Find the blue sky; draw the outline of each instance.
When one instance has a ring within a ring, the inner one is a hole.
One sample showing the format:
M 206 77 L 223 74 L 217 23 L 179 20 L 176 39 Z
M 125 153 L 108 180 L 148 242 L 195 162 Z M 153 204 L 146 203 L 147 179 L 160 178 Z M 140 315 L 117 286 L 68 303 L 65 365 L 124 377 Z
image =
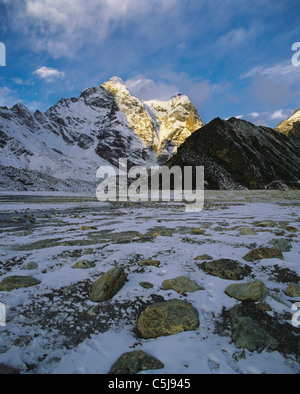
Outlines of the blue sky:
M 292 44 L 300 41 L 300 4 L 299 0 L 146 0 L 0 0 L 0 41 L 6 45 L 6 67 L 0 67 L 0 105 L 10 107 L 20 100 L 31 109 L 45 111 L 63 97 L 76 97 L 86 88 L 99 85 L 116 75 L 131 83 L 139 79 L 153 80 L 151 94 L 157 98 L 165 98 L 179 91 L 188 95 L 197 108 L 202 119 L 207 122 L 218 116 L 225 118 L 237 116 L 274 127 L 300 106 L 300 68 L 292 65 Z

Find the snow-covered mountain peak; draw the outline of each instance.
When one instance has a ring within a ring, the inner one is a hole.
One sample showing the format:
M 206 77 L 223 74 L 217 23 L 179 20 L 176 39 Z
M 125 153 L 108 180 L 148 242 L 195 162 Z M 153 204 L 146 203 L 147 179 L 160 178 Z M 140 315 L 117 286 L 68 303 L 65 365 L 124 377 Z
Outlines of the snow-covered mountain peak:
M 178 146 L 202 124 L 196 110 L 186 96 L 177 96 L 166 102 L 160 101 L 160 107 L 165 109 L 161 112 L 154 104 L 151 108 L 138 98 L 131 94 L 123 80 L 117 76 L 102 85 L 86 89 L 77 97 L 63 99 L 43 113 L 37 110 L 34 114 L 20 102 L 10 109 L 4 107 L 0 108 L 0 179 L 0 184 L 7 185 L 16 190 L 37 189 L 68 189 L 68 185 L 75 188 L 85 185 L 89 188 L 97 182 L 95 175 L 100 165 L 110 165 L 118 167 L 119 158 L 128 158 L 128 166 L 137 165 L 150 166 L 158 163 L 165 163 L 175 152 Z
M 284 134 L 289 136 L 295 140 L 296 142 L 300 143 L 300 109 L 297 109 L 292 116 L 281 122 L 281 123 L 274 129 Z

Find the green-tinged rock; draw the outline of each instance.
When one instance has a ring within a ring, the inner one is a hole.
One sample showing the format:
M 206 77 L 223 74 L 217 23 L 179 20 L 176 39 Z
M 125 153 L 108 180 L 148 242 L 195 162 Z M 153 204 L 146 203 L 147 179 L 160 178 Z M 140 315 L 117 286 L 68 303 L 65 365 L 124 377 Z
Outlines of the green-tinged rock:
M 125 284 L 127 278 L 125 273 L 123 269 L 118 267 L 113 268 L 93 283 L 91 290 L 90 299 L 94 302 L 101 302 L 106 301 L 114 297 L 117 293 Z
M 300 285 L 296 283 L 291 283 L 288 287 L 286 291 L 286 295 L 293 298 L 300 297 Z
M 164 368 L 164 364 L 158 360 L 143 351 L 133 351 L 124 354 L 115 362 L 110 371 L 109 374 L 136 374 L 142 371 L 152 370 L 156 370 Z
M 203 235 L 205 234 L 205 230 L 204 230 L 200 228 L 195 228 L 197 229 L 194 229 L 191 231 L 191 235 Z
M 283 260 L 283 256 L 281 251 L 277 248 L 273 247 L 273 248 L 264 247 L 260 247 L 252 250 L 243 257 L 245 261 L 252 261 L 264 259 L 275 258 L 279 258 L 279 259 Z
M 175 290 L 177 293 L 182 294 L 189 292 L 195 292 L 199 290 L 204 290 L 203 288 L 196 283 L 196 281 L 193 281 L 188 278 L 184 276 L 180 276 L 173 279 L 169 279 L 164 281 L 162 284 L 162 289 L 165 290 Z
M 278 249 L 282 252 L 289 252 L 291 250 L 292 246 L 290 242 L 288 240 L 284 239 L 274 239 L 270 241 L 269 240 L 269 244 L 273 245 L 274 247 Z
M 245 277 L 250 274 L 252 270 L 251 267 L 242 264 L 237 261 L 229 259 L 220 259 L 217 260 L 210 261 L 197 265 L 207 273 L 211 275 L 219 277 L 223 279 L 232 280 L 241 280 Z
M 168 237 L 172 237 L 172 233 L 169 230 L 163 229 L 161 230 L 160 230 L 156 232 L 153 235 L 152 233 L 152 237 L 157 237 L 161 236 Z
M 272 227 L 276 227 L 277 225 L 278 224 L 274 221 L 270 220 L 266 220 L 264 221 L 254 222 L 254 223 L 256 226 L 265 228 Z
M 140 286 L 141 286 L 146 289 L 150 289 L 153 288 L 153 284 L 152 284 L 149 282 L 140 282 Z
M 81 225 L 80 230 L 85 231 L 93 230 L 97 230 L 97 227 L 93 226 L 89 226 L 85 225 L 87 226 L 82 226 Z
M 256 309 L 261 311 L 263 312 L 272 311 L 272 309 L 270 305 L 264 301 L 256 305 Z
M 11 276 L 11 277 L 4 278 L 0 284 L 0 291 L 4 291 L 9 292 L 15 289 L 24 288 L 35 286 L 41 283 L 40 281 L 34 278 L 26 276 Z
M 254 281 L 246 283 L 238 284 L 232 284 L 225 289 L 225 293 L 229 296 L 236 299 L 240 301 L 244 301 L 255 302 L 264 301 L 267 296 L 268 296 L 269 292 L 268 288 L 259 280 Z
M 279 345 L 277 339 L 270 335 L 264 328 L 260 326 L 258 322 L 254 321 L 250 316 L 246 316 L 242 313 L 242 309 L 240 305 L 237 305 L 230 310 L 230 316 L 232 332 L 232 338 L 234 342 L 236 347 L 240 349 L 246 349 L 252 352 L 256 351 L 261 352 L 266 348 L 272 350 L 276 350 Z
M 75 264 L 72 266 L 72 268 L 77 269 L 87 269 L 92 268 L 96 265 L 95 264 L 87 260 L 82 260 L 80 261 L 79 261 Z
M 246 227 L 248 226 L 244 227 L 240 230 L 239 234 L 242 235 L 257 235 L 257 232 L 250 227 Z
M 33 270 L 37 268 L 38 268 L 38 264 L 34 262 L 30 262 L 26 264 L 20 269 L 25 270 Z
M 196 261 L 202 261 L 213 260 L 213 257 L 209 256 L 211 255 L 204 254 L 199 256 L 198 256 L 193 259 Z
M 170 301 L 158 303 L 148 306 L 138 319 L 137 326 L 137 332 L 140 337 L 144 339 L 157 338 L 157 337 L 173 335 L 185 331 L 189 331 L 198 329 L 200 325 L 198 311 L 190 304 L 184 301 L 176 299 Z
M 89 255 L 93 254 L 94 249 L 93 248 L 89 248 L 85 250 L 82 254 L 83 255 Z
M 146 266 L 152 266 L 159 267 L 160 265 L 160 261 L 148 259 L 148 260 L 146 259 L 144 260 L 142 260 L 139 264 L 139 266 L 145 267 Z

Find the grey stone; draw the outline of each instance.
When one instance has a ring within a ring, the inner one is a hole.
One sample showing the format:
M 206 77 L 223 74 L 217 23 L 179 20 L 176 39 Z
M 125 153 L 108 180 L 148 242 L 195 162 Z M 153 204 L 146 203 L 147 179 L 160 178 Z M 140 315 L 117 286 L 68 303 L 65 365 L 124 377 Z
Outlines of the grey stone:
M 136 374 L 142 371 L 151 370 L 156 370 L 164 368 L 164 364 L 158 360 L 143 351 L 133 351 L 124 354 L 115 362 L 110 371 L 109 374 Z
M 184 276 L 180 276 L 175 278 L 166 280 L 162 283 L 162 289 L 165 290 L 175 290 L 178 294 L 183 294 L 187 292 L 194 292 L 202 289 L 203 290 L 204 289 L 195 282 Z
M 263 282 L 258 280 L 246 283 L 238 284 L 232 284 L 225 289 L 225 293 L 229 296 L 238 300 L 248 302 L 246 301 L 253 302 L 264 301 L 267 296 L 268 296 L 269 292 L 268 288 L 264 284 Z
M 260 352 L 267 348 L 271 350 L 276 350 L 280 343 L 255 321 L 251 317 L 242 315 L 242 309 L 240 305 L 237 305 L 230 310 L 230 316 L 232 332 L 232 338 L 234 342 L 236 347 L 240 349 L 246 349 L 252 352 L 256 351 Z
M 270 241 L 269 244 L 271 244 L 276 248 L 280 250 L 282 252 L 289 252 L 291 250 L 292 246 L 290 242 L 288 240 L 284 239 L 274 239 Z
M 234 280 L 241 280 L 245 277 L 251 273 L 251 267 L 242 264 L 237 261 L 229 259 L 221 259 L 217 260 L 214 260 L 197 265 L 207 273 L 211 275 L 219 277 L 223 279 Z
M 125 273 L 123 269 L 118 267 L 113 268 L 93 283 L 90 296 L 90 299 L 95 302 L 101 302 L 106 301 L 114 297 L 117 293 L 125 284 L 127 278 Z

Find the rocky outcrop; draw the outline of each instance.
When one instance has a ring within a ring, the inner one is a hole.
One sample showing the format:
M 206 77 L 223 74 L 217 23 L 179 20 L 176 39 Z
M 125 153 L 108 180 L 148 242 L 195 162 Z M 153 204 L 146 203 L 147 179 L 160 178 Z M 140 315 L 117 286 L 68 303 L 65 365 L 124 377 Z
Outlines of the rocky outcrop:
M 266 127 L 258 126 L 243 120 L 232 118 L 227 121 L 217 118 L 192 134 L 179 148 L 177 154 L 166 164 L 170 167 L 179 165 L 182 169 L 186 166 L 204 166 L 205 172 L 205 188 L 217 190 L 222 189 L 300 189 L 300 159 L 299 146 L 290 138 L 277 131 Z
M 102 85 L 107 91 L 112 93 L 119 108 L 125 115 L 127 120 L 128 126 L 133 129 L 136 135 L 138 135 L 147 147 L 154 151 L 159 158 L 159 162 L 163 164 L 176 152 L 178 147 L 194 132 L 204 125 L 195 107 L 185 95 L 179 94 L 168 101 L 151 100 L 144 102 L 131 95 L 125 83 L 119 77 L 114 77 Z

